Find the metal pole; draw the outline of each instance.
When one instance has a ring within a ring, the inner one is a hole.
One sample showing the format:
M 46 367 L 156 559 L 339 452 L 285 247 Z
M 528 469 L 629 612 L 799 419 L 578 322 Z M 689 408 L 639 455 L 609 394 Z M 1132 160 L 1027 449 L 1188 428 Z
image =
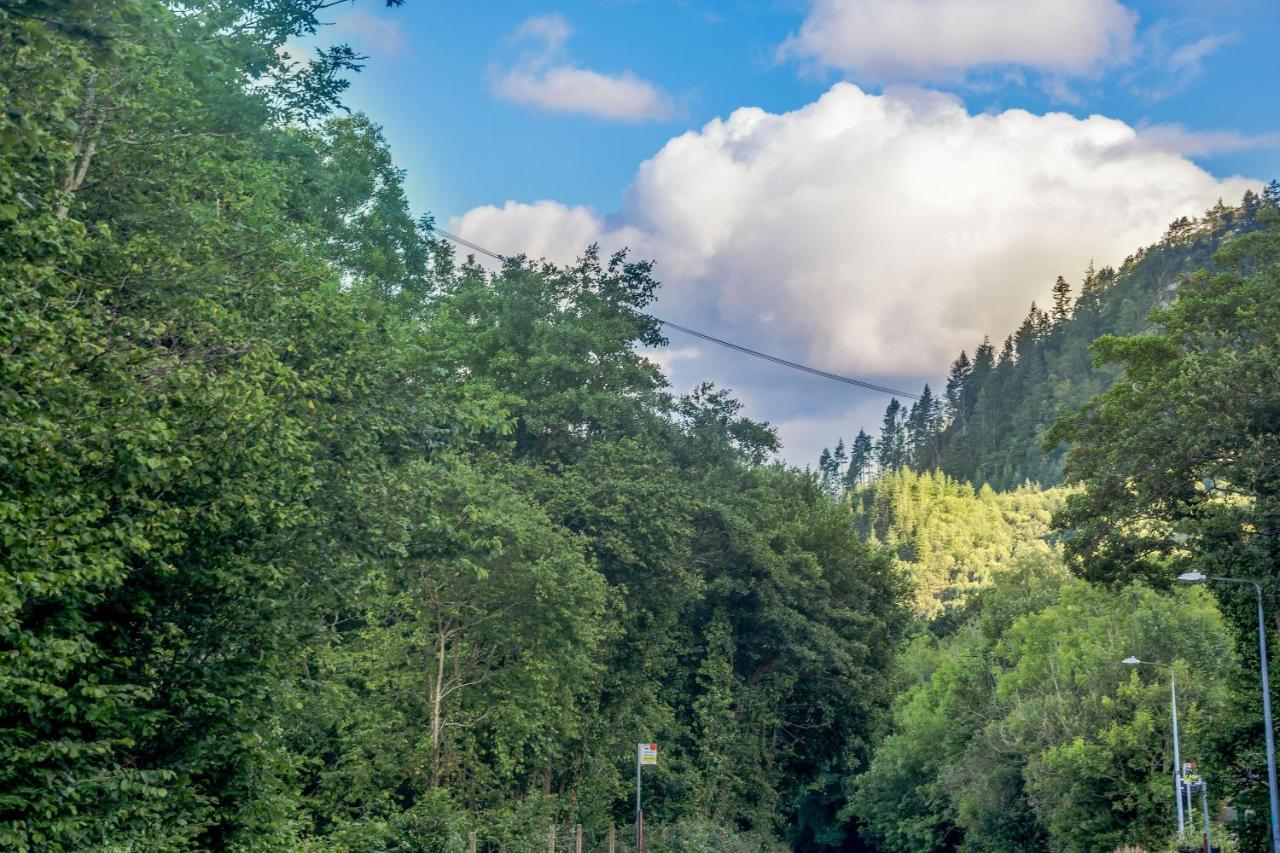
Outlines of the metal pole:
M 1253 580 L 1257 601 L 1258 624 L 1266 749 L 1269 791 L 1272 846 L 1274 853 L 1280 853 L 1280 804 L 1277 793 L 1277 777 L 1270 690 L 1268 671 L 1268 650 L 1265 629 L 1265 618 L 1261 585 Z
M 1207 785 L 1202 782 L 1201 785 L 1203 816 L 1204 818 L 1204 849 L 1205 853 L 1211 853 L 1210 826 L 1210 821 L 1207 797 Z
M 1184 783 L 1183 788 L 1185 795 L 1185 811 L 1188 816 L 1194 811 L 1193 794 L 1191 790 L 1191 786 Z
M 1175 800 L 1177 804 L 1177 816 L 1178 838 L 1183 839 L 1185 832 L 1184 814 L 1182 803 L 1182 784 L 1181 779 L 1182 767 L 1180 755 L 1179 730 L 1176 697 L 1176 673 L 1174 668 L 1171 664 L 1171 697 L 1174 765 Z
M 642 853 L 643 849 L 643 817 L 641 795 L 641 778 L 640 747 L 637 745 L 636 764 L 636 846 L 637 853 Z

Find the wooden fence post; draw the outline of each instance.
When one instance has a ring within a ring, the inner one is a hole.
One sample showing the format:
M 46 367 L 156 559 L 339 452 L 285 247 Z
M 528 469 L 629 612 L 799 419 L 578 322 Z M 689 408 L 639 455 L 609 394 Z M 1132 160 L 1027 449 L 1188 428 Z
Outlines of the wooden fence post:
M 611 822 L 608 829 L 607 843 L 608 847 L 608 853 L 615 853 L 615 846 L 616 842 L 615 837 L 615 826 L 613 822 Z
M 470 832 L 469 841 L 469 853 L 477 853 L 477 832 L 474 830 Z
M 581 824 L 577 824 L 575 828 L 575 845 L 574 847 L 575 853 L 582 853 L 583 841 L 583 829 Z
M 548 853 L 556 853 L 556 825 L 552 823 L 549 830 L 549 842 Z

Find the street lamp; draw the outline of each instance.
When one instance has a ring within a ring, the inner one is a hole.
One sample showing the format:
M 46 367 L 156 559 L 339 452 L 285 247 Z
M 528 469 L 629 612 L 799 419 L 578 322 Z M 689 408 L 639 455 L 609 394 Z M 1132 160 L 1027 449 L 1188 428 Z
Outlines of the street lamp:
M 1170 665 L 1139 660 L 1136 656 L 1129 656 L 1120 662 L 1126 665 L 1133 666 L 1144 665 L 1168 669 L 1171 677 L 1171 704 L 1174 768 L 1175 798 L 1177 813 L 1178 839 L 1183 839 L 1185 832 L 1182 784 L 1181 780 L 1182 766 L 1180 755 L 1180 749 L 1176 692 L 1176 676 L 1174 668 Z
M 1273 853 L 1280 853 L 1280 800 L 1277 793 L 1277 777 L 1268 669 L 1268 650 L 1265 631 L 1265 617 L 1261 584 L 1257 580 L 1207 576 L 1198 571 L 1191 571 L 1178 576 L 1179 581 L 1197 583 L 1208 581 L 1252 585 L 1256 593 L 1261 676 L 1270 807 L 1271 832 Z

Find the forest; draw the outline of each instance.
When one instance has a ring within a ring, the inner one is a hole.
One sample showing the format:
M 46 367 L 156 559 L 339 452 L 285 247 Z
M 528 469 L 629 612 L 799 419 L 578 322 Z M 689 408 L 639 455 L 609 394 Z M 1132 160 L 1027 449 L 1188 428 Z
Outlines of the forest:
M 1118 269 L 1088 270 L 1076 297 L 1062 277 L 999 351 L 988 341 L 956 359 L 942 393 L 889 404 L 881 431 L 843 440 L 810 471 L 779 462 L 777 432 L 721 387 L 676 391 L 647 352 L 667 342 L 648 310 L 660 291 L 651 260 L 589 247 L 569 266 L 521 256 L 487 268 L 440 236 L 430 215 L 411 211 L 401 172 L 376 122 L 343 106 L 347 79 L 366 58 L 341 45 L 298 61 L 280 48 L 320 26 L 320 0 L 216 0 L 180 7 L 155 0 L 0 0 L 0 745 L 0 848 L 22 851 L 434 851 L 547 849 L 547 827 L 582 827 L 598 841 L 612 824 L 629 850 L 637 740 L 662 744 L 662 762 L 645 775 L 647 846 L 654 850 L 962 851 L 1173 849 L 1166 674 L 1119 664 L 1127 654 L 1171 665 L 1183 689 L 1183 755 L 1202 763 L 1220 837 L 1246 851 L 1266 843 L 1267 799 L 1251 593 L 1172 582 L 1184 570 L 1263 579 L 1270 613 L 1280 581 L 1280 184 L 1181 222 Z

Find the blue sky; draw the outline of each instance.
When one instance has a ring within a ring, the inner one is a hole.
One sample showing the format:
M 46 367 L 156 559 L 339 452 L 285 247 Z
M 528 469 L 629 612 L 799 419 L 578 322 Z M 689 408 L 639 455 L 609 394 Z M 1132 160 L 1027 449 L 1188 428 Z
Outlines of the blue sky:
M 1113 262 L 1159 236 L 1166 222 L 1280 172 L 1280 5 L 1271 0 L 1130 2 L 1107 0 L 787 0 L 712 4 L 690 0 L 593 0 L 457 4 L 410 0 L 398 10 L 367 2 L 335 9 L 322 41 L 347 41 L 369 56 L 366 70 L 353 78 L 347 102 L 382 125 L 416 208 L 503 252 L 526 250 L 566 261 L 592 240 L 654 256 L 667 293 L 659 308 L 678 321 L 808 362 L 914 390 L 945 375 L 949 357 L 985 332 L 1001 339 L 1058 272 L 1075 279 L 1089 261 Z M 886 400 L 708 350 L 672 335 L 672 352 L 662 357 L 678 390 L 706 377 L 734 388 L 756 416 L 780 425 L 790 460 L 804 465 L 822 445 L 877 422 Z

